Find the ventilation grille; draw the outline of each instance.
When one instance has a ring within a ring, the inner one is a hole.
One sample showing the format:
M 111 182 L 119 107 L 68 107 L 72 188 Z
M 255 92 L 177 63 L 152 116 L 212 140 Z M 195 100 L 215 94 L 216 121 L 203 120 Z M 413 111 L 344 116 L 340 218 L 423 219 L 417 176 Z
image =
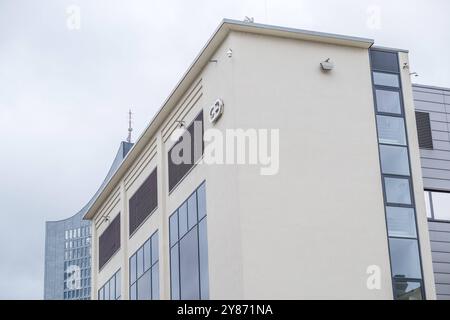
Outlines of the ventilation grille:
M 433 149 L 432 133 L 431 131 L 430 118 L 429 113 L 423 112 L 415 112 L 417 128 L 418 132 L 419 147 L 423 149 Z

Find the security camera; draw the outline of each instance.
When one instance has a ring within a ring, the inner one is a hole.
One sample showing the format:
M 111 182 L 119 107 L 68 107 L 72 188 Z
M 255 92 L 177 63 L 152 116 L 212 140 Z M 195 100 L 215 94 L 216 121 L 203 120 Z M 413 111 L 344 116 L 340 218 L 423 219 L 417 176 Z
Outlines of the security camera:
M 228 51 L 226 53 L 227 57 L 230 58 L 231 58 L 233 53 L 232 49 L 228 49 Z

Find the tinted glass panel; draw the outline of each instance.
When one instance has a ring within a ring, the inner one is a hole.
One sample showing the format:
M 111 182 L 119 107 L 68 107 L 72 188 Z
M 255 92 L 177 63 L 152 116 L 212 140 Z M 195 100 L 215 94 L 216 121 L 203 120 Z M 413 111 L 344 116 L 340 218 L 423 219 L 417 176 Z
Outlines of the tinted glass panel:
M 136 300 L 136 284 L 137 283 L 133 284 L 130 288 L 130 300 Z
M 206 216 L 206 198 L 205 183 L 204 183 L 197 189 L 198 209 L 198 218 L 199 220 Z
M 394 280 L 394 284 L 395 294 L 397 300 L 422 300 L 422 293 L 421 286 L 420 282 L 404 281 L 398 280 Z
M 377 72 L 373 72 L 374 85 L 378 85 L 383 86 L 394 87 L 398 88 L 399 86 L 399 80 L 398 75 L 394 74 L 383 73 Z
M 137 284 L 137 292 L 138 300 L 151 300 L 151 271 L 147 271 L 146 273 L 142 275 L 142 277 L 138 279 Z
M 179 237 L 181 238 L 186 233 L 188 229 L 187 216 L 187 203 L 185 202 L 178 210 L 178 214 L 179 232 Z
M 136 255 L 137 257 L 136 263 L 137 265 L 137 278 L 139 278 L 143 273 L 144 265 L 143 256 L 143 252 L 142 248 L 138 250 Z
M 178 240 L 178 215 L 176 211 L 170 218 L 170 246 L 173 246 Z
M 116 299 L 119 299 L 121 296 L 121 276 L 120 271 L 116 273 Z
M 434 219 L 445 220 L 450 220 L 450 195 L 449 193 L 437 192 L 432 192 L 432 201 L 433 207 Z
M 159 263 L 157 263 L 153 266 L 152 271 L 152 299 L 154 300 L 158 300 L 159 298 Z
M 371 50 L 371 61 L 372 69 L 377 70 L 394 72 L 398 72 L 399 71 L 399 67 L 398 56 L 396 52 L 391 52 Z
M 187 233 L 185 237 L 180 240 L 180 272 L 181 294 L 181 299 L 196 300 L 200 299 L 199 290 L 199 268 L 198 245 L 197 227 L 194 227 L 191 231 Z
M 389 240 L 390 248 L 390 252 L 392 269 L 392 273 L 394 277 L 405 278 L 414 278 L 421 279 L 420 261 L 417 240 L 403 239 L 396 239 L 392 238 Z
M 377 89 L 376 92 L 376 98 L 377 108 L 378 112 L 382 112 L 400 114 L 401 112 L 400 96 L 399 92 L 386 90 Z
M 197 202 L 196 193 L 193 193 L 188 200 L 188 206 L 188 228 L 190 229 L 195 225 L 197 224 Z
M 130 259 L 130 271 L 129 269 L 130 275 L 130 283 L 134 283 L 136 280 L 136 255 L 133 255 Z
M 151 239 L 152 251 L 152 265 L 158 260 L 159 256 L 159 250 L 158 237 L 158 233 L 157 233 L 153 235 Z
M 201 299 L 209 299 L 209 284 L 208 261 L 208 257 L 207 232 L 206 223 L 207 219 L 205 217 L 199 224 L 199 247 L 200 269 L 200 285 Z
M 382 172 L 386 174 L 409 175 L 409 161 L 407 148 L 405 147 L 396 146 L 380 145 L 380 153 Z
M 171 278 L 171 296 L 172 300 L 178 300 L 180 299 L 179 276 L 179 259 L 178 244 L 176 244 L 170 251 L 171 259 L 170 257 Z
M 396 178 L 391 178 L 385 177 L 385 184 L 386 200 L 388 203 L 411 204 L 411 197 L 409 181 L 408 179 Z
M 405 237 L 416 238 L 416 227 L 415 222 L 414 209 L 410 208 L 394 207 L 386 206 L 388 228 L 389 236 L 400 237 Z
M 405 133 L 404 120 L 398 117 L 382 116 L 377 116 L 377 122 L 379 141 L 381 143 L 389 144 L 406 145 L 406 137 Z
M 144 271 L 146 271 L 150 268 L 151 264 L 151 243 L 150 239 L 146 241 L 143 248 L 144 256 Z

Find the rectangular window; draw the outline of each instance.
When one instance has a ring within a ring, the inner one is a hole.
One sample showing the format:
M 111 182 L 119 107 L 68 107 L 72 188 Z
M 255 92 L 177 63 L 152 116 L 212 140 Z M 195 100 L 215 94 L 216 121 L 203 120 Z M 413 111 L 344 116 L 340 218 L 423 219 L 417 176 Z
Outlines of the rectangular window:
M 376 103 L 378 112 L 384 113 L 401 114 L 401 110 L 400 95 L 398 91 L 385 90 L 379 89 L 375 89 L 376 97 Z
M 398 300 L 421 300 L 423 299 L 422 294 L 422 286 L 420 281 L 408 281 L 395 279 L 394 282 L 394 289 L 395 299 Z
M 120 268 L 98 291 L 98 300 L 118 300 L 121 298 L 120 287 Z
M 204 183 L 170 216 L 170 258 L 171 280 L 171 297 L 173 300 L 178 299 L 186 299 L 190 300 L 203 299 L 209 299 L 208 253 L 207 246 L 207 222 L 205 196 L 205 185 Z M 182 219 L 184 228 L 181 231 L 181 223 Z
M 99 271 L 106 263 L 120 248 L 120 212 L 110 223 L 103 233 L 99 236 Z
M 387 216 L 388 230 L 389 236 L 394 237 L 399 237 L 416 238 L 416 231 L 415 216 L 414 209 L 412 208 L 397 207 L 387 206 L 386 209 Z
M 415 113 L 417 130 L 418 134 L 418 138 L 419 148 L 426 149 L 433 149 L 433 143 L 431 125 L 429 113 L 423 112 L 418 112 L 416 111 Z
M 398 72 L 399 68 L 399 65 L 398 56 L 396 52 L 381 51 L 373 50 L 371 52 L 371 66 L 373 70 L 385 71 L 392 72 Z
M 377 116 L 377 124 L 379 140 L 380 143 L 389 144 L 402 145 L 406 145 L 406 138 L 404 122 L 403 118 L 398 117 L 384 116 Z
M 155 168 L 149 176 L 129 200 L 129 218 L 130 222 L 129 227 L 129 234 L 131 235 L 146 219 L 157 207 L 158 203 L 157 186 L 157 169 Z
M 421 279 L 421 271 L 419 253 L 417 240 L 405 239 L 390 238 L 389 240 L 391 261 L 391 265 L 392 269 L 393 277 L 398 278 L 412 278 Z
M 432 205 L 433 211 L 433 218 L 439 220 L 450 220 L 450 193 L 440 192 L 431 192 Z
M 409 164 L 408 151 L 406 147 L 386 145 L 380 145 L 380 155 L 382 172 L 385 174 L 389 174 L 402 175 L 409 176 Z
M 384 180 L 385 184 L 386 200 L 389 203 L 403 204 L 410 205 L 411 203 L 411 195 L 409 179 L 405 178 L 399 178 L 385 177 Z
M 202 157 L 204 149 L 203 132 L 203 112 L 200 112 L 198 116 L 194 120 L 187 128 L 186 131 L 168 152 L 169 189 L 169 193 L 179 183 L 200 158 Z
M 130 264 L 130 300 L 155 300 L 159 299 L 159 267 L 158 263 L 159 259 L 158 236 L 157 230 L 136 252 L 130 259 L 129 266 Z
M 397 74 L 384 73 L 380 72 L 373 72 L 373 76 L 374 84 L 380 86 L 399 88 L 400 84 L 399 82 L 399 78 Z

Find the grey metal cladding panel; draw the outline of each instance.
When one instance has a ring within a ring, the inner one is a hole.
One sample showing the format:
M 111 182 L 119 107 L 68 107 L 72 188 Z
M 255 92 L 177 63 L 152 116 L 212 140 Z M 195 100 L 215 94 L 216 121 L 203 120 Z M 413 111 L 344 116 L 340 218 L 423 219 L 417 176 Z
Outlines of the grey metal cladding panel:
M 431 123 L 432 135 L 433 141 L 437 140 L 440 141 L 449 141 L 449 132 L 444 130 L 442 131 L 435 131 L 438 130 L 433 128 L 433 124 L 435 124 L 438 122 L 433 122 Z M 447 125 L 448 124 L 444 124 L 446 128 Z
M 440 103 L 428 102 L 430 101 L 415 100 L 414 105 L 415 103 L 415 108 L 417 111 L 436 112 L 444 113 L 446 112 L 445 105 Z
M 450 274 L 450 264 L 448 263 L 441 263 L 433 262 L 433 267 L 434 273 L 446 273 Z
M 432 252 L 439 252 L 450 253 L 450 243 L 446 242 L 441 242 L 433 241 L 429 244 L 431 244 L 431 248 Z M 450 261 L 449 262 L 450 264 Z
M 436 273 L 434 274 L 435 278 L 435 283 L 438 284 L 450 284 L 450 274 L 440 273 Z
M 450 160 L 450 153 L 449 151 L 439 150 L 433 150 L 421 149 L 420 152 L 421 157 L 429 158 L 433 159 Z
M 450 233 L 444 232 L 442 232 L 430 231 L 429 236 L 430 234 L 430 240 L 433 241 L 447 242 L 450 243 Z
M 450 149 L 450 143 L 449 141 L 435 140 L 433 142 L 433 148 L 438 150 L 442 150 L 449 151 Z
M 444 102 L 448 105 L 450 105 L 450 92 L 448 92 L 444 97 Z
M 445 122 L 446 124 L 447 120 L 447 115 L 446 113 L 430 112 L 429 111 L 430 120 L 432 121 Z
M 436 294 L 437 300 L 450 300 L 450 295 L 441 295 L 437 294 L 437 296 Z
M 450 261 L 450 253 L 444 252 L 433 252 L 432 250 L 432 261 L 434 262 L 445 263 L 449 263 Z
M 426 168 L 422 168 L 422 173 L 423 177 L 430 178 L 434 178 L 444 180 L 450 180 L 450 171 L 444 170 L 430 169 Z
M 449 170 L 450 172 L 450 161 L 446 160 L 441 160 L 425 158 L 421 158 L 421 164 L 422 168 L 431 168 L 445 170 Z
M 428 227 L 430 231 L 446 231 L 450 233 L 450 223 L 444 222 L 428 221 Z
M 441 190 L 446 191 L 450 190 L 450 181 L 448 180 L 435 179 L 431 178 L 425 178 L 424 176 L 423 180 L 424 188 L 427 189 Z
M 449 130 L 449 128 L 448 123 L 438 122 L 434 121 L 430 121 L 431 129 L 434 131 L 439 131 L 448 132 Z
M 450 295 L 450 285 L 446 284 L 436 284 L 436 293 L 440 295 Z
M 414 100 L 419 100 L 432 102 L 444 104 L 444 96 L 441 92 L 433 93 L 429 93 L 421 91 L 413 91 L 413 94 Z

